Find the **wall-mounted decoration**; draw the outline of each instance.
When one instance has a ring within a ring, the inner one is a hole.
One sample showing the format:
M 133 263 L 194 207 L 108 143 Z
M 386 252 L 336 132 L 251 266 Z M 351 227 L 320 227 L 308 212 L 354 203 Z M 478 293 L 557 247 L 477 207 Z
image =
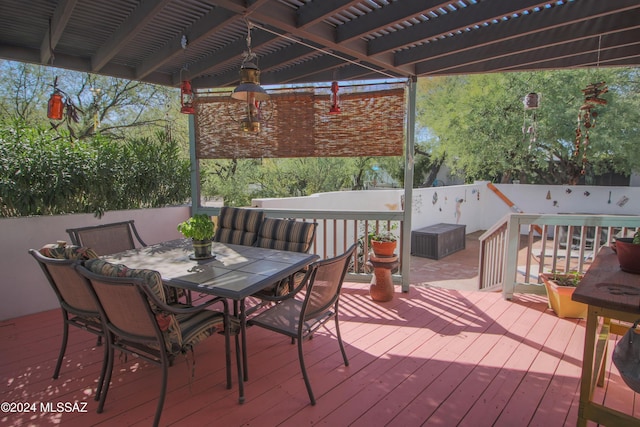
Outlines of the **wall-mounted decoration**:
M 612 193 L 613 192 L 609 191 L 609 195 L 608 202 L 606 203 L 611 204 L 611 199 Z
M 546 198 L 547 200 L 551 200 L 551 196 L 550 189 L 547 193 Z
M 630 199 L 626 196 L 622 196 L 618 201 L 617 204 L 619 207 L 623 207 L 629 200 Z
M 588 197 L 590 196 L 590 192 L 589 191 L 585 191 L 583 194 L 584 194 L 584 196 Z
M 570 194 L 572 193 L 572 189 L 570 188 L 568 188 L 565 190 L 566 194 Z

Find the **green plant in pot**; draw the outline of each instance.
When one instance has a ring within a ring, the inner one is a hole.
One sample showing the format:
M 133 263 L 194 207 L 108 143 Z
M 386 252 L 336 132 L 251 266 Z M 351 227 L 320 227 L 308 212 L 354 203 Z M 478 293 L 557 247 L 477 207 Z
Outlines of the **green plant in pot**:
M 636 274 L 640 274 L 640 229 L 634 233 L 633 237 L 616 238 L 614 249 L 616 252 L 620 266 L 623 271 Z
M 194 254 L 194 258 L 198 259 L 207 258 L 212 256 L 212 241 L 215 229 L 214 224 L 209 216 L 205 214 L 196 214 L 187 220 L 177 225 L 177 230 L 187 238 L 191 238 L 193 242 Z
M 381 230 L 376 230 L 368 232 L 368 239 L 369 245 L 372 249 L 375 255 L 379 257 L 388 257 L 393 256 L 397 243 L 397 237 L 391 232 L 395 227 L 395 223 L 393 226 L 385 228 Z
M 540 276 L 545 286 L 547 293 L 549 305 L 558 316 L 562 318 L 566 317 L 571 318 L 586 318 L 588 305 L 572 300 L 572 295 L 583 276 L 583 275 L 576 271 L 570 272 L 561 272 L 541 273 Z

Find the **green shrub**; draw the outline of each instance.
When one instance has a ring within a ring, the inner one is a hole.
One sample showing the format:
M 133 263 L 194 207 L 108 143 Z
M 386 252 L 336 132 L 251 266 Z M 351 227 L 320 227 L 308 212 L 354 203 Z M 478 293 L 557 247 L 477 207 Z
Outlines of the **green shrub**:
M 118 142 L 98 136 L 88 141 L 72 141 L 68 138 L 61 138 L 51 130 L 27 127 L 20 123 L 0 123 L 0 217 L 78 213 L 93 213 L 99 216 L 108 210 L 160 207 L 188 201 L 190 181 L 189 160 L 181 157 L 179 145 L 162 133 L 156 134 L 155 138 L 142 138 Z

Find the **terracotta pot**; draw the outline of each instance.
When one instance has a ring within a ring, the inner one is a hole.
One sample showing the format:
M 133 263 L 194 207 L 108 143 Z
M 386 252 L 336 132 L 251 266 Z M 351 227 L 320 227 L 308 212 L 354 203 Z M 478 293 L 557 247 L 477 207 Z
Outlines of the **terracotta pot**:
M 553 280 L 552 281 L 553 274 L 541 273 L 540 278 L 542 279 L 546 289 L 548 297 L 549 305 L 558 316 L 562 318 L 579 318 L 584 319 L 587 315 L 588 306 L 586 304 L 578 302 L 572 300 L 572 295 L 576 288 L 575 286 L 562 286 Z
M 618 259 L 620 266 L 623 271 L 636 274 L 640 274 L 640 244 L 632 244 L 633 238 L 617 238 L 615 246 Z
M 372 240 L 371 243 L 372 248 L 375 255 L 381 257 L 388 257 L 393 256 L 396 248 L 397 242 L 395 241 L 378 241 Z

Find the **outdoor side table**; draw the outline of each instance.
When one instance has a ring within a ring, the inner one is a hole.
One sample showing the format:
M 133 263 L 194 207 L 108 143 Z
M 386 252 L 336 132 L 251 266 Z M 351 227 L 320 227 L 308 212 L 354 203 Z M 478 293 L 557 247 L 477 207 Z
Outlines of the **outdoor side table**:
M 371 298 L 375 301 L 383 302 L 392 300 L 394 295 L 394 289 L 393 280 L 391 275 L 391 271 L 398 266 L 398 256 L 380 257 L 372 254 L 368 262 L 374 268 L 374 273 L 371 281 L 370 292 Z
M 617 256 L 609 247 L 602 247 L 588 270 L 573 294 L 573 300 L 588 304 L 588 310 L 586 326 L 580 392 L 580 400 L 577 426 L 586 426 L 588 419 L 603 425 L 640 425 L 639 419 L 592 401 L 596 385 L 603 386 L 605 374 L 607 347 L 610 333 L 622 335 L 629 329 L 616 323 L 611 323 L 611 319 L 632 323 L 640 318 L 640 275 L 623 272 L 620 268 Z

